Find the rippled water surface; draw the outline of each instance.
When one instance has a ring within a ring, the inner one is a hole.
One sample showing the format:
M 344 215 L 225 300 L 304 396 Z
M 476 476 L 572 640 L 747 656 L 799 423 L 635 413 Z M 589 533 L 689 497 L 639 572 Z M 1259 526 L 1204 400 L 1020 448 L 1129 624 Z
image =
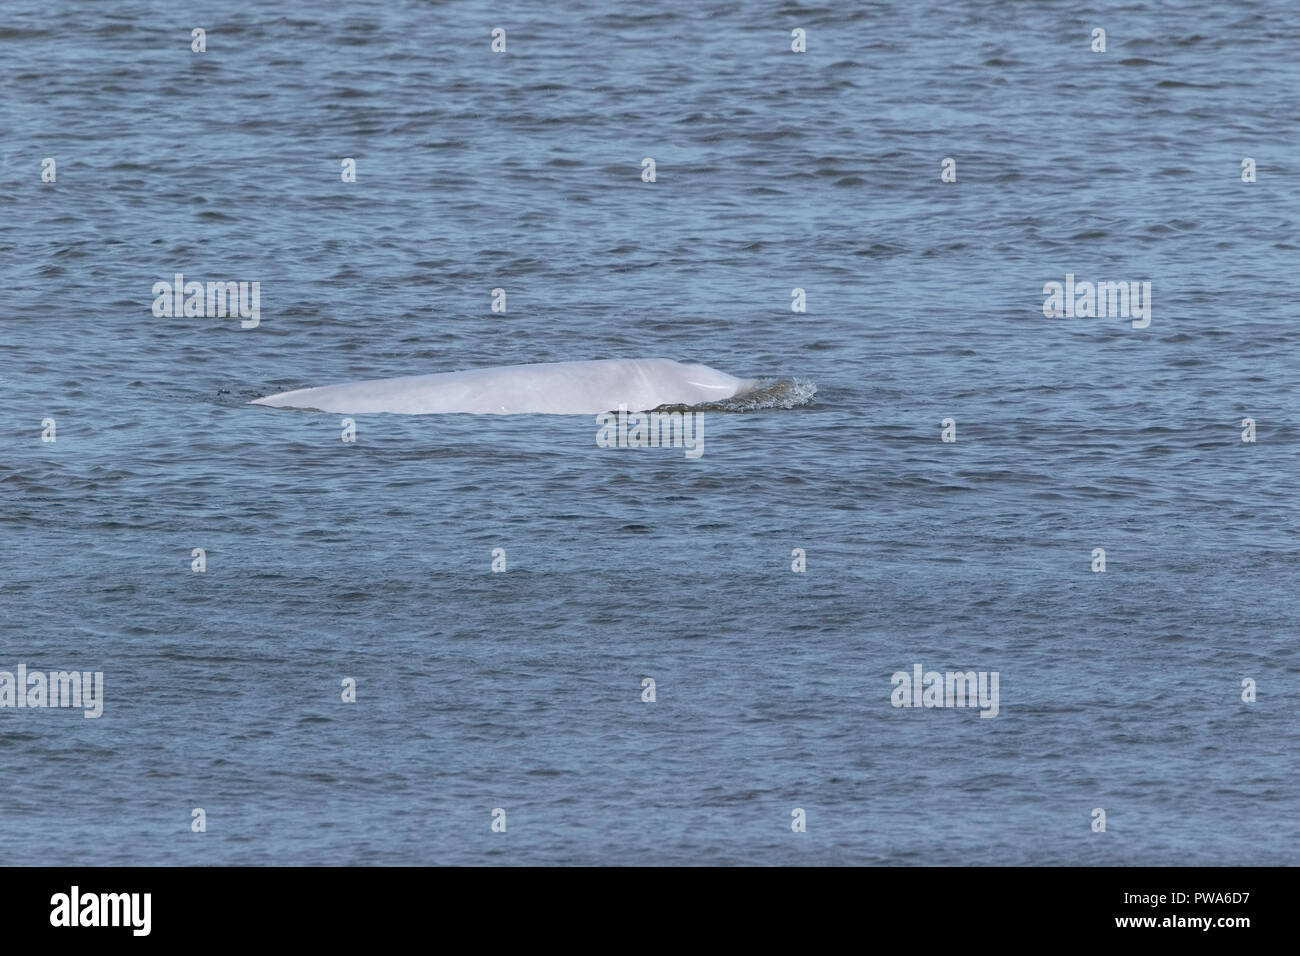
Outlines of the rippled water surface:
M 0 439 L 0 669 L 103 671 L 104 715 L 0 707 L 0 832 L 58 837 L 3 841 L 3 863 L 892 863 L 1295 863 L 1300 834 L 1297 624 L 1298 125 L 1300 14 L 1292 3 L 874 3 L 430 4 L 14 3 L 0 24 Z M 249 407 L 252 398 L 291 388 L 494 365 L 616 357 L 676 357 L 747 377 L 806 382 L 796 401 L 706 412 L 705 452 L 598 448 L 589 416 L 358 416 L 356 443 L 341 442 L 341 416 Z M 1000 712 L 891 707 L 892 673 L 924 669 L 999 672 Z M 186 278 L 260 282 L 260 323 L 152 315 L 154 282 Z M 1044 283 L 1150 280 L 1151 326 L 1119 318 L 1043 318 Z M 206 29 L 206 53 L 191 53 L 191 28 Z M 957 183 L 940 182 L 943 158 L 956 159 Z M 1107 30 L 1106 53 L 1089 49 L 1093 27 Z

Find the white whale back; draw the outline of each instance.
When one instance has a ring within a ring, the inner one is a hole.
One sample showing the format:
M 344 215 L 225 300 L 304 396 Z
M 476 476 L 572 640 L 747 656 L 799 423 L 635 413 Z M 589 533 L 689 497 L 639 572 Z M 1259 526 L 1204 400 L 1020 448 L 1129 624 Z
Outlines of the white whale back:
M 724 400 L 750 391 L 755 381 L 737 378 L 704 365 L 663 359 L 613 359 L 496 367 L 300 389 L 257 399 L 252 404 L 347 414 L 380 413 L 417 414 L 462 413 L 485 414 L 596 414 L 625 406 L 630 411 L 645 411 L 664 405 L 693 405 Z

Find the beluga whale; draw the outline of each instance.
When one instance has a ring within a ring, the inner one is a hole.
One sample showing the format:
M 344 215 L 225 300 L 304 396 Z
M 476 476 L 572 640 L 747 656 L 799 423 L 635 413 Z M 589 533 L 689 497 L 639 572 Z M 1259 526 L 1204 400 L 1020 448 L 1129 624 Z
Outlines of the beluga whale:
M 629 411 L 647 411 L 664 406 L 689 406 L 722 401 L 749 393 L 759 385 L 755 380 L 738 378 L 702 364 L 655 358 L 594 360 L 493 367 L 305 388 L 258 398 L 250 404 L 345 414 L 382 413 L 409 414 L 597 414 L 625 407 Z

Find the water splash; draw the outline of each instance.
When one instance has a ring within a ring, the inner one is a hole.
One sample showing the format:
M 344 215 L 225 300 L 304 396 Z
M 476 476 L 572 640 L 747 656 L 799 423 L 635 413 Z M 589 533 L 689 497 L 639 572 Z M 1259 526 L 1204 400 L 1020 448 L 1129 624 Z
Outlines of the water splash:
M 811 403 L 817 391 L 817 384 L 809 380 L 794 378 L 759 380 L 755 388 L 744 394 L 720 401 L 689 406 L 680 405 L 664 406 L 662 410 L 671 411 L 698 411 L 751 412 L 769 409 L 790 409 Z

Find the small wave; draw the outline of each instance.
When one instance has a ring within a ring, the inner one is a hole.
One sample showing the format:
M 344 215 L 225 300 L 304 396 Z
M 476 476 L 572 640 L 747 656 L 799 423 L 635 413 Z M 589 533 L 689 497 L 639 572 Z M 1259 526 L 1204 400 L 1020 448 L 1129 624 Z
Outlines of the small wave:
M 811 403 L 817 391 L 817 385 L 809 380 L 794 378 L 759 380 L 756 386 L 748 392 L 725 400 L 689 406 L 683 405 L 664 406 L 662 410 L 675 411 L 701 411 L 750 412 L 771 409 L 790 409 Z

